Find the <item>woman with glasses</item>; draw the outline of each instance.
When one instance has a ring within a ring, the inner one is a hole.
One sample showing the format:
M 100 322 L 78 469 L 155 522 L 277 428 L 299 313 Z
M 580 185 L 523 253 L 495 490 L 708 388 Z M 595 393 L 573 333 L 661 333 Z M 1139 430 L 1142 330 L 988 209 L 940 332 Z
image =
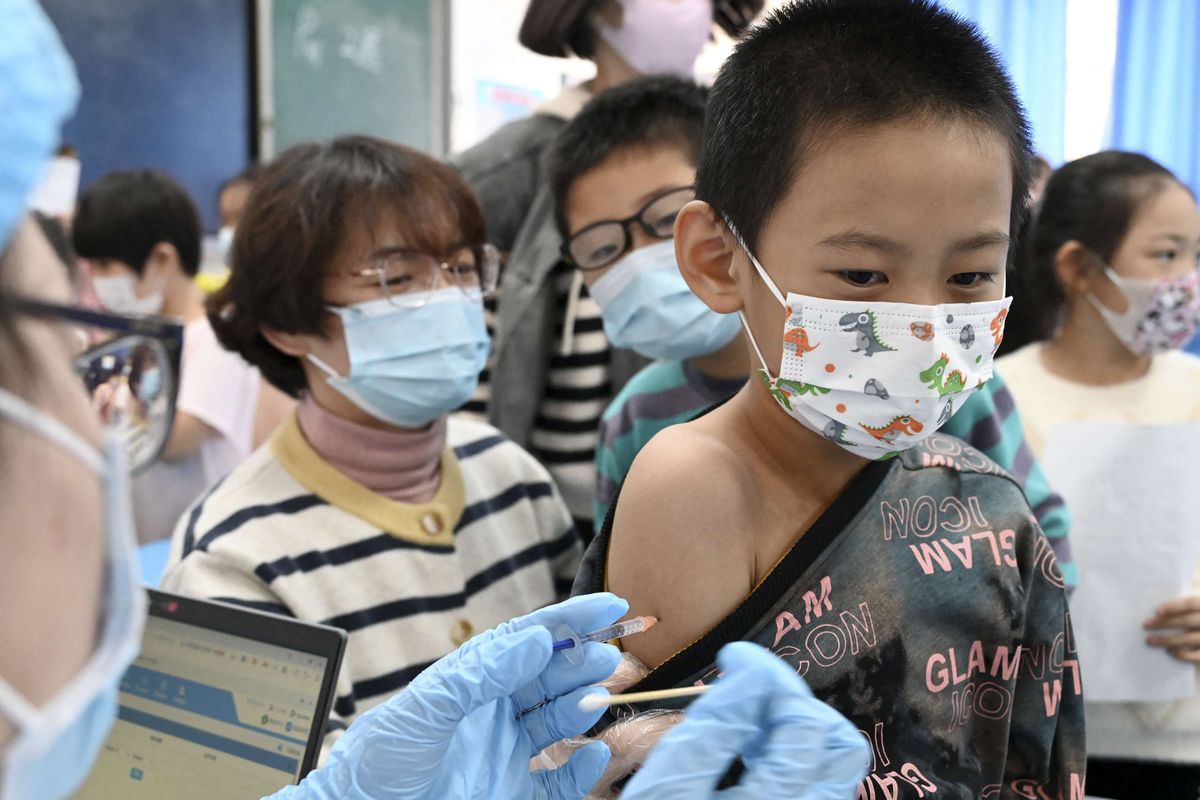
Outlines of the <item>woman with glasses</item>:
M 498 263 L 472 192 L 451 168 L 408 148 L 367 137 L 348 137 L 323 145 L 302 145 L 287 151 L 264 171 L 250 197 L 232 250 L 232 280 L 210 300 L 210 319 L 221 342 L 258 368 L 269 383 L 300 400 L 297 411 L 270 440 L 184 516 L 175 532 L 164 589 L 220 599 L 343 628 L 350 638 L 338 685 L 331 730 L 340 728 L 411 681 L 422 670 L 478 632 L 559 599 L 568 592 L 580 557 L 580 542 L 564 506 L 543 467 L 488 425 L 447 417 L 470 397 L 490 347 L 483 319 L 483 298 L 495 288 Z

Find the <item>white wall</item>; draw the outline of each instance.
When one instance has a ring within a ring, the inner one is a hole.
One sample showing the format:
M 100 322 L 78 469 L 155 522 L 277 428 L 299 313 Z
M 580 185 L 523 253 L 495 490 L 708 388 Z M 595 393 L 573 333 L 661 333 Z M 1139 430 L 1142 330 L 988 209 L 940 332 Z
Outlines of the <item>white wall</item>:
M 506 121 L 527 115 L 540 103 L 555 96 L 563 87 L 591 79 L 595 67 L 588 61 L 542 57 L 527 50 L 518 43 L 517 36 L 528 0 L 451 0 L 451 117 L 450 152 L 458 152 L 477 142 Z
M 595 72 L 590 61 L 549 58 L 533 54 L 518 43 L 517 35 L 528 0 L 451 0 L 451 111 L 450 150 L 455 153 L 476 143 L 505 122 L 528 114 L 540 103 L 554 96 L 564 87 L 588 80 Z M 1065 156 L 1069 161 L 1102 148 L 1109 117 L 1116 41 L 1117 0 L 1068 0 L 1067 78 L 1065 136 Z M 698 59 L 696 73 L 700 81 L 710 82 L 732 48 L 732 41 L 718 28 L 714 39 Z M 783 5 L 791 0 L 767 0 L 764 15 Z
M 479 141 L 504 122 L 527 114 L 541 102 L 555 96 L 563 87 L 586 81 L 594 75 L 594 67 L 589 61 L 541 57 L 523 48 L 516 40 L 528 0 L 451 0 L 451 152 L 458 152 Z M 696 74 L 699 80 L 709 83 L 732 48 L 732 41 L 719 29 L 715 29 L 715 41 L 709 43 L 697 61 Z M 767 8 L 781 5 L 787 0 L 768 0 Z

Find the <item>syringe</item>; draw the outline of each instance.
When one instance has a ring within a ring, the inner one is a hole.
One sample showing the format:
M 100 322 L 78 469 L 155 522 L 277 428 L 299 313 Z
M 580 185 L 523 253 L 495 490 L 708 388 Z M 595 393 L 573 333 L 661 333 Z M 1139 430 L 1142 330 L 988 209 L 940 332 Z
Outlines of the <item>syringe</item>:
M 553 630 L 554 637 L 553 652 L 563 651 L 570 662 L 576 665 L 582 661 L 582 654 L 578 649 L 586 642 L 604 642 L 644 632 L 657 623 L 657 618 L 650 616 L 640 616 L 635 618 L 614 624 L 580 636 L 567 625 L 556 626 Z

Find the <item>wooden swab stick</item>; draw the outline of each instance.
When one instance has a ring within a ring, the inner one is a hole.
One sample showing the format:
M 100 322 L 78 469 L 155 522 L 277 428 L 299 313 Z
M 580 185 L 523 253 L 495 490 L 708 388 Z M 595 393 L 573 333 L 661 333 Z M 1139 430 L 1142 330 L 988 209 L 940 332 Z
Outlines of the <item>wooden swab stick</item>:
M 589 712 L 608 706 L 657 700 L 693 696 L 702 694 L 709 689 L 709 685 L 694 686 L 663 690 L 637 692 L 625 694 L 607 695 L 592 694 L 581 699 L 578 704 L 580 711 Z

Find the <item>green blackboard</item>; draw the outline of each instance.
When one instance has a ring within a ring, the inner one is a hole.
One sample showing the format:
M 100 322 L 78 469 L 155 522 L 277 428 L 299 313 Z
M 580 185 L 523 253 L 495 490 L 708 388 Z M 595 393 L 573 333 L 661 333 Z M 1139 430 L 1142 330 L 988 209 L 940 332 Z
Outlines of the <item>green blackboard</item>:
M 441 0 L 259 0 L 260 44 L 261 130 L 264 155 L 270 156 L 298 142 L 324 140 L 343 134 L 364 133 L 391 139 L 426 151 L 440 153 L 444 147 L 443 102 L 444 71 L 443 23 L 439 16 Z

